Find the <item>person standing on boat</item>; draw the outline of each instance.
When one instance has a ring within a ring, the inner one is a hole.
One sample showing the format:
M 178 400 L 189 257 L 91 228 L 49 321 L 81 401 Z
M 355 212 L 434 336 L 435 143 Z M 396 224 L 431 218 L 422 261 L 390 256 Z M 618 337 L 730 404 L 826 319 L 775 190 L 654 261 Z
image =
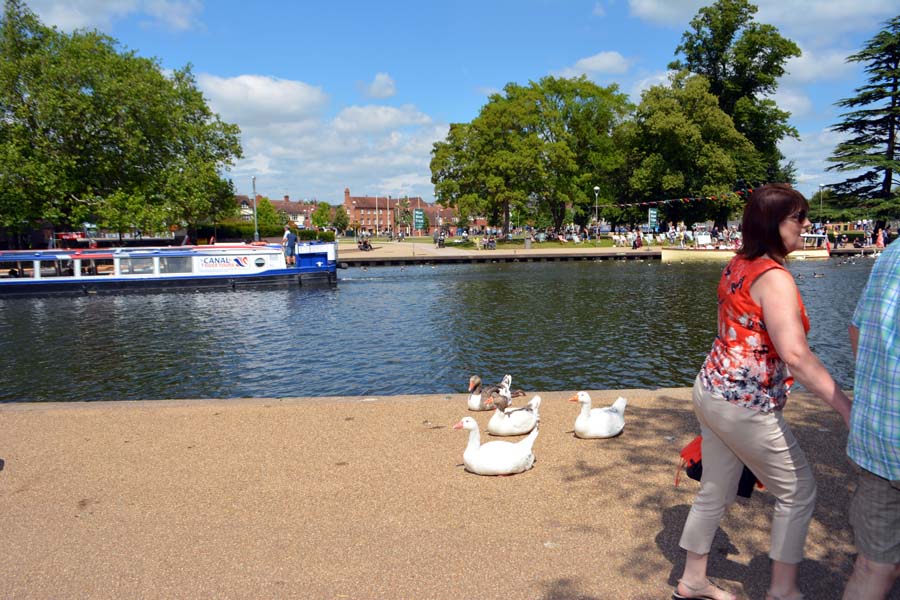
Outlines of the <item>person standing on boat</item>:
M 854 313 L 849 330 L 851 345 L 856 359 L 855 370 L 854 400 L 851 415 L 847 451 L 858 475 L 857 486 L 850 506 L 849 515 L 858 556 L 843 596 L 845 600 L 881 600 L 887 596 L 900 573 L 900 368 L 900 245 L 891 243 L 874 265 Z
M 675 591 L 675 598 L 734 599 L 733 595 L 715 586 L 707 577 L 707 563 L 713 538 L 726 509 L 735 499 L 744 464 L 775 497 L 769 556 L 773 560 L 767 600 L 796 600 L 802 597 L 796 580 L 816 497 L 816 483 L 806 457 L 782 414 L 794 379 L 849 421 L 850 401 L 810 349 L 806 337 L 810 323 L 793 277 L 784 267 L 785 256 L 804 247 L 801 235 L 809 226 L 807 199 L 787 184 L 773 184 L 756 188 L 749 198 L 742 221 L 743 246 L 725 268 L 718 287 L 718 334 L 693 386 L 693 406 L 701 427 L 703 470 L 700 489 L 685 523 L 679 545 L 687 552 L 684 571 Z
M 884 249 L 885 245 L 885 240 L 884 229 L 878 228 L 875 233 L 875 244 L 876 248 Z
M 290 266 L 295 264 L 295 256 L 297 237 L 295 233 L 286 224 L 282 242 L 283 249 L 286 259 L 286 264 Z

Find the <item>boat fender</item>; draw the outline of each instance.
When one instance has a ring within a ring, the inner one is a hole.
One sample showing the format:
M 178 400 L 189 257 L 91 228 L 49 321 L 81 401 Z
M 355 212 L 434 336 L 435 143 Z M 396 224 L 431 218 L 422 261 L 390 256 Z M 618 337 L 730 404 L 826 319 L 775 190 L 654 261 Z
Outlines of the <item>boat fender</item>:
M 349 267 L 348 263 L 344 262 L 342 262 L 338 264 L 338 268 L 343 269 L 345 269 L 349 268 Z

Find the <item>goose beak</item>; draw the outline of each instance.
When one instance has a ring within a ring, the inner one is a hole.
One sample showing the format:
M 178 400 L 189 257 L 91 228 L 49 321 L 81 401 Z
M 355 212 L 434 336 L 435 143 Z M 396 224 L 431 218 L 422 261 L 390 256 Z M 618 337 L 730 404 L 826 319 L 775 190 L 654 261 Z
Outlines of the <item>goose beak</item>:
M 579 396 L 575 395 L 569 398 L 570 403 L 571 402 L 579 402 L 578 397 Z
M 485 406 L 494 406 L 494 404 L 493 397 L 491 396 L 484 402 Z
M 457 422 L 454 426 L 453 424 L 453 429 L 461 429 L 463 428 L 463 424 L 461 420 L 460 422 Z

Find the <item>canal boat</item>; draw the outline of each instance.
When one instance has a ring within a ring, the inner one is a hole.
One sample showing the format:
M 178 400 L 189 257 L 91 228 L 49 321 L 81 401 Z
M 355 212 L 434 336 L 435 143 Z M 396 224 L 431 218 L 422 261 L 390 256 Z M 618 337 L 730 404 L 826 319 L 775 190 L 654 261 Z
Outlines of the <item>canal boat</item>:
M 265 243 L 87 249 L 80 248 L 15 251 L 0 251 L 0 297 L 70 294 L 75 295 L 145 291 L 216 289 L 234 289 L 247 286 L 300 285 L 321 283 L 332 285 L 336 284 L 337 246 L 336 242 L 299 242 L 296 247 L 296 265 L 287 265 L 281 245 Z
M 731 247 L 707 245 L 703 246 L 682 248 L 670 246 L 661 246 L 661 262 L 708 262 L 717 261 L 726 262 L 735 256 L 736 249 Z M 812 259 L 822 259 L 830 257 L 830 244 L 825 234 L 809 234 L 801 234 L 804 241 L 804 248 L 796 250 L 789 254 L 786 258 L 795 260 Z

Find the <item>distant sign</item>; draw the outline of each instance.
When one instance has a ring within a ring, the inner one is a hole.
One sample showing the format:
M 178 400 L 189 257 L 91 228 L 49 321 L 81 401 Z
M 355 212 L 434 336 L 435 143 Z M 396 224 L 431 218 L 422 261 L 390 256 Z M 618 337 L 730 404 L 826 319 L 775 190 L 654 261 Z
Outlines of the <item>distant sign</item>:
M 414 228 L 418 230 L 419 229 L 424 229 L 425 220 L 424 209 L 414 209 Z
M 658 208 L 648 208 L 648 223 L 650 227 L 654 227 L 658 225 Z

